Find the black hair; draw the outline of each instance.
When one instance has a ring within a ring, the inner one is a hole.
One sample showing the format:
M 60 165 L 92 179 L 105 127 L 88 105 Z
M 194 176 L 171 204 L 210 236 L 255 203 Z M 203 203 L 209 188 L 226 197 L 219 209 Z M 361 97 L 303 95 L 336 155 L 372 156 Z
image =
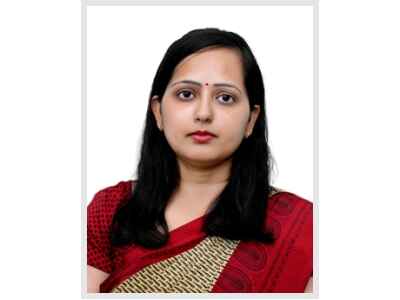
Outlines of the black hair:
M 158 95 L 160 102 L 176 66 L 186 57 L 205 48 L 220 47 L 239 50 L 242 62 L 245 86 L 249 101 L 250 109 L 256 104 L 260 106 L 260 112 L 250 136 L 242 141 L 238 148 L 232 155 L 232 166 L 228 183 L 213 203 L 213 207 L 206 216 L 203 230 L 210 236 L 220 236 L 228 239 L 245 240 L 254 240 L 270 243 L 275 239 L 272 232 L 265 227 L 268 199 L 271 192 L 270 177 L 272 160 L 268 144 L 268 134 L 265 107 L 265 91 L 261 72 L 252 51 L 244 39 L 235 33 L 215 28 L 205 28 L 190 31 L 173 43 L 167 50 L 159 66 L 152 84 L 143 134 L 135 186 L 130 196 L 114 215 L 110 235 L 112 245 L 119 246 L 135 243 L 148 248 L 159 248 L 168 241 L 169 233 L 164 214 L 167 203 L 180 181 L 180 176 L 175 153 L 168 143 L 163 132 L 159 130 L 151 108 L 152 97 Z

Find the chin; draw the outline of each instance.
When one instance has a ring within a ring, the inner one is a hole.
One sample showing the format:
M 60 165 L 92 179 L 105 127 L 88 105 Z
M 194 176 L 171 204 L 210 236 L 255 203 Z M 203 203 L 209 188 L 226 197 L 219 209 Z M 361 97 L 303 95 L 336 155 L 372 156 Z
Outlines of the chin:
M 192 163 L 197 163 L 203 165 L 215 165 L 220 163 L 226 160 L 226 158 L 218 156 L 213 156 L 207 155 L 209 156 L 203 156 L 191 157 L 190 161 L 194 162 Z

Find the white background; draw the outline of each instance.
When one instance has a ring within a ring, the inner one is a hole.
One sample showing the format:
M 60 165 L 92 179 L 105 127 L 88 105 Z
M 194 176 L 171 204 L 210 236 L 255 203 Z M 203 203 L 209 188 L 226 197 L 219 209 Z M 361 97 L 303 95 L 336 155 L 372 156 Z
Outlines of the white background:
M 1 246 L 0 251 L 2 299 L 80 299 L 81 279 L 81 243 L 80 112 L 80 3 L 76 1 L 10 1 L 0 6 L 0 129 L 1 134 L 0 179 L 1 208 L 0 212 Z M 400 46 L 398 36 L 400 6 L 398 1 L 335 0 L 320 2 L 320 223 L 320 299 L 394 299 L 398 293 L 400 244 L 398 235 L 400 205 L 398 188 L 400 163 L 399 158 L 400 148 L 398 140 L 400 89 Z
M 266 93 L 266 106 L 270 135 L 270 145 L 276 164 L 273 174 L 273 185 L 295 193 L 309 200 L 313 201 L 313 6 L 215 6 L 211 8 L 206 6 L 89 6 L 87 10 L 87 49 L 87 53 L 88 153 L 88 204 L 96 192 L 106 187 L 128 179 L 134 174 L 139 157 L 139 148 L 151 85 L 158 66 L 170 44 L 189 31 L 197 28 L 216 27 L 238 33 L 245 38 L 252 50 L 259 64 L 264 78 Z

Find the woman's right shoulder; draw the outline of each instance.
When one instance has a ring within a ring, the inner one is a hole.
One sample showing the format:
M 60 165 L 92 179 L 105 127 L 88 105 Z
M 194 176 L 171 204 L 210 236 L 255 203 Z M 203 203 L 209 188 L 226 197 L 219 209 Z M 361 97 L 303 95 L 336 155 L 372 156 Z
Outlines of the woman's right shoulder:
M 137 184 L 133 181 L 130 180 L 126 181 L 121 181 L 114 185 L 103 188 L 96 193 L 87 207 L 87 230 L 88 260 L 88 264 L 106 273 L 111 273 L 113 269 L 113 264 L 110 252 L 112 247 L 110 243 L 109 236 L 113 218 L 120 204 L 123 204 L 124 200 L 129 200 L 132 192 L 132 188 Z
M 124 200 L 127 200 L 132 193 L 132 191 L 136 183 L 136 180 L 127 180 L 125 181 L 121 181 L 114 185 L 106 187 L 100 190 L 96 193 L 87 207 L 88 211 L 98 214 L 113 214 L 115 211 Z

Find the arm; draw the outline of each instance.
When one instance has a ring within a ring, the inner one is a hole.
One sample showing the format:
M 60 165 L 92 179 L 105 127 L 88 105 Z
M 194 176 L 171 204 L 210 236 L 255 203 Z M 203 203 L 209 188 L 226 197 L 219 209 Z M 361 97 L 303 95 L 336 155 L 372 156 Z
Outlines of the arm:
M 87 265 L 87 292 L 90 293 L 99 293 L 100 291 L 100 285 L 109 275 L 109 274 L 102 271 L 89 265 Z
M 307 284 L 304 292 L 307 293 L 312 293 L 313 291 L 313 277 L 311 276 Z

